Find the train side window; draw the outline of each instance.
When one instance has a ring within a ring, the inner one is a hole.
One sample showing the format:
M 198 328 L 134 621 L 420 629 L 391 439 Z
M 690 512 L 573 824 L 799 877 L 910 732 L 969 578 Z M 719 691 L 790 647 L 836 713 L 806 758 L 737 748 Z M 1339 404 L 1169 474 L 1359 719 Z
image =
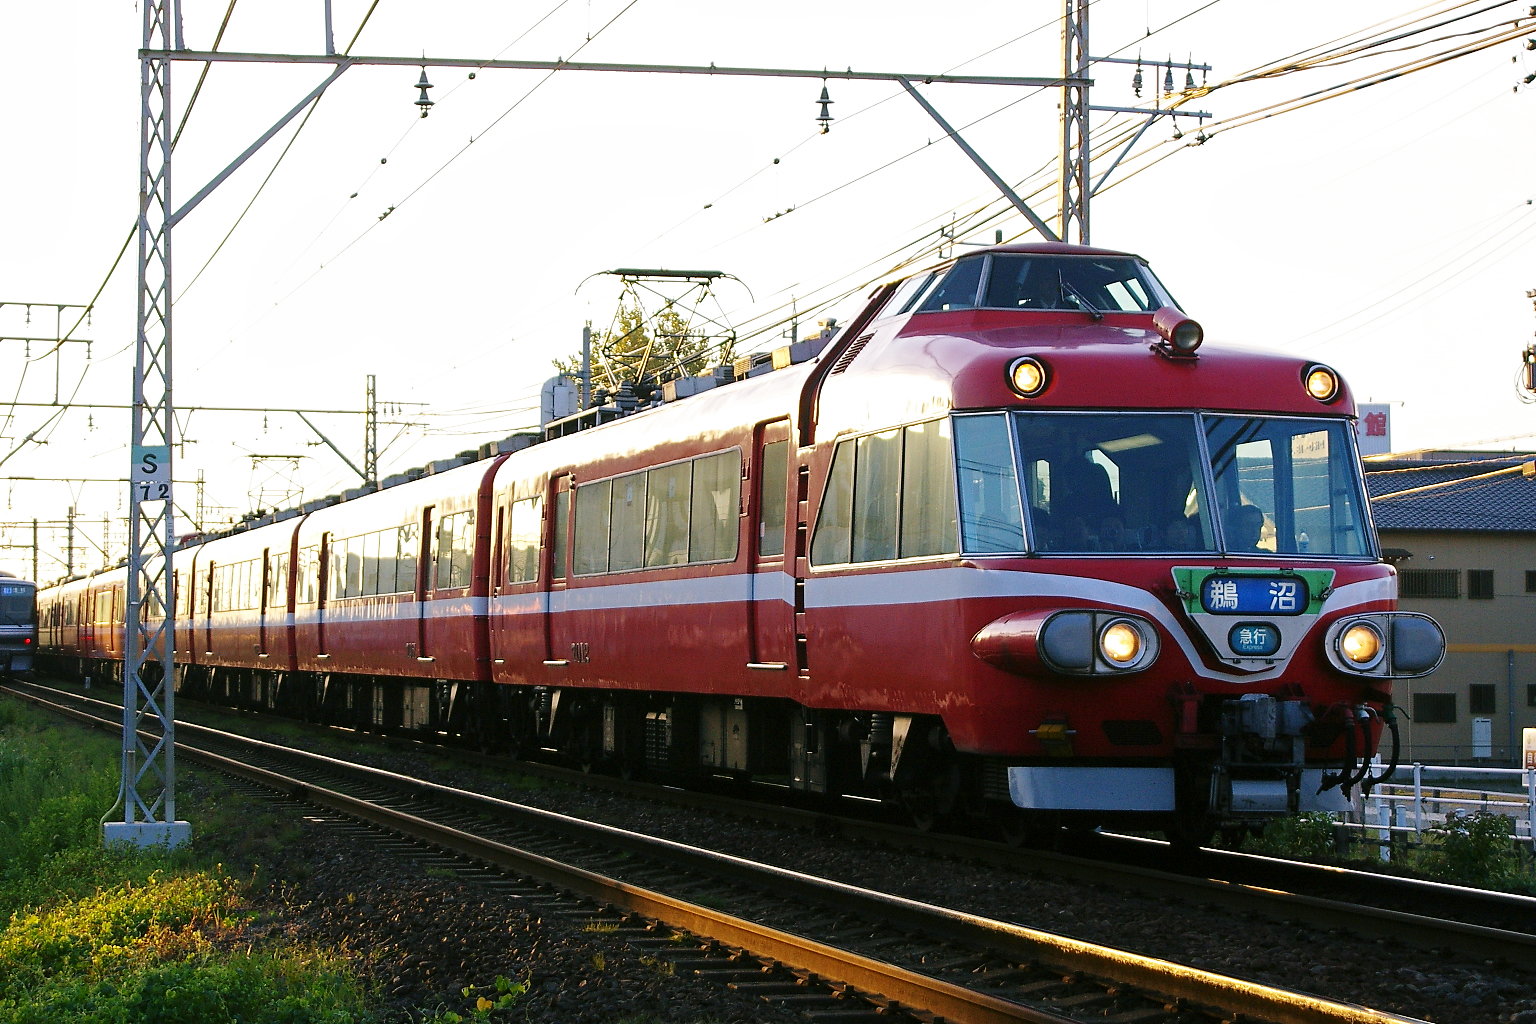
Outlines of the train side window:
M 649 567 L 683 564 L 689 560 L 689 523 L 691 484 L 691 463 L 685 462 L 649 471 L 647 481 L 645 515 L 645 565 Z
M 395 530 L 397 552 L 395 586 L 397 592 L 416 592 L 418 569 L 419 525 L 413 522 L 403 524 Z
M 363 545 L 360 554 L 361 564 L 361 595 L 375 595 L 388 590 L 381 590 L 381 534 L 376 531 L 361 538 Z M 387 587 L 393 588 L 392 570 Z
M 365 543 L 362 537 L 352 537 L 347 540 L 345 550 L 345 559 L 341 566 L 343 576 L 342 595 L 348 597 L 356 597 L 361 595 L 363 551 Z
M 764 445 L 762 449 L 760 477 L 758 483 L 759 515 L 759 557 L 779 556 L 783 554 L 787 511 L 788 441 L 775 441 Z
M 901 533 L 899 554 L 902 558 L 950 553 L 957 551 L 957 528 L 954 494 L 954 467 L 948 419 L 908 426 L 904 432 L 901 507 Z
M 569 519 L 571 492 L 567 489 L 569 478 L 561 478 L 555 497 L 554 506 L 553 521 L 550 526 L 552 541 L 551 559 L 552 563 L 551 578 L 562 580 L 566 578 L 567 546 L 567 532 Z
M 1001 415 L 956 417 L 954 423 L 962 550 L 977 553 L 1015 552 L 1024 550 L 1023 524 L 1017 474 L 1007 420 Z
M 851 562 L 851 531 L 855 446 L 852 441 L 841 441 L 835 448 L 826 486 L 823 494 L 812 543 L 812 561 L 819 566 Z
M 582 485 L 575 493 L 575 516 L 574 571 L 577 576 L 608 572 L 609 541 L 611 480 Z
M 733 450 L 694 460 L 689 533 L 689 562 L 700 562 L 733 560 L 737 555 L 738 519 L 740 508 L 741 462 L 740 451 Z
M 472 509 L 458 514 L 454 539 L 452 579 L 452 587 L 468 587 L 472 584 L 473 562 L 473 554 L 475 546 L 475 517 Z
M 307 605 L 313 605 L 318 601 L 319 567 L 318 546 L 307 546 L 300 549 L 297 569 L 298 577 L 297 603 Z
M 609 559 L 608 570 L 612 572 L 638 568 L 643 565 L 646 497 L 646 473 L 636 473 L 615 479 L 612 483 Z
M 468 510 L 444 516 L 438 520 L 434 566 L 435 587 L 439 589 L 451 589 L 469 586 L 471 581 L 472 557 L 474 533 L 474 517 L 472 511 Z
M 455 518 L 452 514 L 438 518 L 434 542 L 433 565 L 433 585 L 435 589 L 444 589 L 449 587 L 452 576 L 452 553 L 454 522 Z
M 530 499 L 514 502 L 512 506 L 507 541 L 509 568 L 506 579 L 511 583 L 522 583 L 534 581 L 538 576 L 539 536 L 542 520 L 542 498 L 536 496 Z
M 893 430 L 858 438 L 856 451 L 852 534 L 852 560 L 859 562 L 895 559 L 900 516 L 895 502 L 898 496 L 901 467 L 901 432 Z
M 289 570 L 289 554 L 284 552 L 272 557 L 271 567 L 268 579 L 268 590 L 267 607 L 275 609 L 285 608 L 287 601 L 287 582 Z

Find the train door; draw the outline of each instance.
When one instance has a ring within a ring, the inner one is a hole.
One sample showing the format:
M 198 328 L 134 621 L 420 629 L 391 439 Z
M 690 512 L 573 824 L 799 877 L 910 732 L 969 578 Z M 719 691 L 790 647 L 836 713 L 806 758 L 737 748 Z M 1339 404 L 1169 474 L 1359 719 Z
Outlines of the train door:
M 420 523 L 418 580 L 415 605 L 417 610 L 414 648 L 417 661 L 429 661 L 432 656 L 429 650 L 429 607 L 436 585 L 436 560 L 442 556 L 435 522 L 435 506 L 427 506 L 422 512 Z M 451 558 L 451 539 L 448 556 Z
M 328 606 L 330 601 L 331 575 L 330 563 L 333 557 L 332 543 L 333 535 L 328 531 L 322 533 L 316 569 L 317 587 L 315 614 L 316 637 L 315 650 L 317 658 L 325 659 L 330 657 L 327 633 Z
M 572 497 L 572 480 L 570 474 L 562 474 L 551 480 L 543 548 L 548 560 L 544 578 L 547 582 L 548 592 L 544 601 L 541 627 L 543 635 L 544 665 L 566 665 L 571 658 L 572 646 L 569 642 L 562 643 L 561 633 L 569 630 L 556 620 L 565 604 L 564 599 L 568 584 L 569 562 L 568 556 Z
M 256 653 L 258 658 L 266 658 L 270 655 L 269 638 L 269 625 L 274 606 L 273 594 L 275 573 L 270 549 L 263 548 L 260 562 L 261 568 L 259 595 L 257 646 Z
M 216 563 L 210 561 L 207 567 L 206 576 L 200 583 L 198 598 L 199 611 L 201 615 L 200 624 L 200 637 L 204 654 L 211 657 L 214 651 L 212 636 L 212 621 L 216 594 L 215 579 Z
M 788 420 L 759 425 L 755 433 L 752 471 L 755 482 L 752 548 L 751 599 L 749 606 L 749 668 L 766 671 L 786 671 L 794 662 L 795 558 L 790 484 Z

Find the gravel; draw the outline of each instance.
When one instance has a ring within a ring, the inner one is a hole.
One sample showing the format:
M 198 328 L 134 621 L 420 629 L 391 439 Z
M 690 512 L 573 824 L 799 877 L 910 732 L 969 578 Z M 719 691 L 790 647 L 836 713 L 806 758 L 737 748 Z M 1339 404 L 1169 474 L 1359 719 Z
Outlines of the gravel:
M 746 1024 L 805 1021 L 804 1017 L 713 984 L 673 974 L 667 962 L 602 932 L 587 931 L 579 921 L 548 914 L 496 886 L 437 871 L 323 822 L 307 818 L 269 857 L 259 873 L 270 882 L 254 891 L 259 918 L 245 938 L 254 944 L 268 939 L 297 941 L 348 953 L 361 977 L 375 987 L 388 1020 L 407 1021 L 450 1010 L 467 1019 L 480 997 L 496 1000 L 498 977 L 527 986 L 512 1008 L 490 1019 L 546 1024 Z M 192 797 L 209 782 L 196 768 L 185 772 L 181 788 Z
M 711 816 L 595 791 L 537 784 L 525 789 L 492 773 L 442 768 L 440 759 L 393 752 L 368 756 L 353 750 L 351 756 L 401 772 L 615 825 L 1224 974 L 1443 1024 L 1536 1024 L 1536 966 L 1483 961 L 1289 923 L 1242 918 L 1221 909 L 1022 872 L 1013 873 L 723 816 Z M 530 982 L 514 1018 L 531 1022 L 642 1021 L 723 1024 L 738 1021 L 805 1021 L 804 1016 L 739 995 L 716 983 L 672 976 L 641 951 L 562 919 L 540 916 L 519 899 L 459 879 L 425 877 L 422 868 L 357 848 L 320 826 L 310 826 L 270 876 L 291 881 L 270 891 L 275 917 L 296 936 L 351 949 L 400 1014 L 441 1007 L 465 1012 L 465 986 L 489 986 L 498 975 Z

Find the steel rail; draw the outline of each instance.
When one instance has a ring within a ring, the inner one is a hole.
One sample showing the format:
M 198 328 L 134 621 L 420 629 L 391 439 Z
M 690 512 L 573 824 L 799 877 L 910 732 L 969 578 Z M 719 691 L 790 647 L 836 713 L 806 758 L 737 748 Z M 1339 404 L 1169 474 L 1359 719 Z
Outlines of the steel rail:
M 576 819 L 306 752 L 197 727 L 226 739 L 332 768 L 341 768 L 459 802 L 471 796 L 483 807 L 551 822 L 567 830 L 578 823 L 607 843 L 657 848 L 781 890 L 788 889 L 876 917 L 927 936 L 937 936 L 1061 971 L 1064 975 L 1085 974 L 1167 998 L 1282 1024 L 1414 1024 L 1416 1019 L 1262 985 L 1082 941 L 825 880 Z M 608 906 L 620 908 L 823 977 L 834 978 L 907 1007 L 919 1007 L 961 1024 L 990 1024 L 995 1021 L 1063 1022 L 1075 1019 L 992 996 L 706 908 L 414 815 L 189 745 L 183 739 L 177 746 L 186 756 L 308 802 L 459 855 L 546 882 Z M 102 722 L 88 714 L 6 688 L 1 689 L 86 721 Z

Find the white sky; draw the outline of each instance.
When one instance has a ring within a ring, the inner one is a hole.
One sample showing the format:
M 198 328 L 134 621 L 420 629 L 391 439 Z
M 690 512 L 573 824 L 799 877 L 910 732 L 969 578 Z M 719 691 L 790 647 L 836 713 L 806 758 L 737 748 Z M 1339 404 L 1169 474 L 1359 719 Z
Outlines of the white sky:
M 404 404 L 379 430 L 382 476 L 536 426 L 538 386 L 579 343 L 582 322 L 609 323 L 618 287 L 591 274 L 618 267 L 720 269 L 741 279 L 717 292 L 731 322 L 750 327 L 793 300 L 801 310 L 854 288 L 830 313 L 848 319 L 868 283 L 927 248 L 944 223 L 996 200 L 993 188 L 898 85 L 831 81 L 833 131 L 816 134 L 818 80 L 564 73 L 431 69 L 433 113 L 417 117 L 416 68 L 352 68 L 329 90 L 260 195 L 292 126 L 175 229 L 175 405 L 361 410 L 370 373 L 382 405 Z M 1533 328 L 1536 136 L 1525 78 L 1536 66 L 1521 37 L 1461 60 L 1221 134 L 1154 164 L 1132 156 L 1093 203 L 1093 243 L 1143 253 L 1214 344 L 1249 344 L 1316 357 L 1343 371 L 1361 400 L 1393 402 L 1393 447 L 1536 447 L 1536 408 L 1522 404 L 1513 381 Z M 42 578 L 60 574 L 64 533 L 46 527 L 77 508 L 80 546 L 125 555 L 125 487 L 21 478 L 119 478 L 127 472 L 128 413 L 84 407 L 132 400 L 136 250 L 107 278 L 137 213 L 140 10 L 124 0 L 7 4 L 9 140 L 1 167 L 0 336 L 54 337 L 54 304 L 97 302 L 92 320 L 56 358 L 40 342 L 0 342 L 0 402 L 79 402 L 67 412 L 21 404 L 0 411 L 0 568 L 31 575 L 31 520 L 42 520 Z M 1059 0 L 743 5 L 670 0 L 550 0 L 528 3 L 380 1 L 352 53 L 494 58 L 1043 76 L 1060 68 Z M 1491 9 L 1436 34 L 1485 29 L 1526 11 L 1526 4 L 1208 0 L 1098 0 L 1092 11 L 1092 53 L 1210 63 L 1212 84 L 1375 25 L 1426 13 Z M 294 415 L 183 413 L 177 481 L 205 478 L 204 504 L 235 517 L 290 479 L 309 499 L 358 485 L 358 478 Z M 325 67 L 216 63 L 175 152 L 173 200 L 186 200 L 325 76 Z M 1009 181 L 1046 182 L 1059 150 L 1055 91 L 929 84 L 922 92 Z M 241 0 L 220 49 L 314 54 L 323 50 L 322 0 Z M 1219 90 L 1190 104 L 1221 120 L 1393 66 L 1401 53 Z M 211 49 L 226 3 L 187 0 L 183 18 L 189 47 Z M 363 417 L 319 414 L 310 418 L 361 465 Z M 1098 65 L 1093 103 L 1132 106 L 1129 66 Z M 333 0 L 338 49 L 347 46 L 370 0 Z M 178 62 L 171 88 L 179 112 L 191 97 L 202 66 Z M 1145 134 L 1138 153 L 1166 154 L 1173 126 L 1163 118 Z M 1023 230 L 1012 214 L 963 236 L 979 243 Z M 1042 216 L 1055 214 L 1052 188 L 1033 201 Z M 304 456 L 295 470 L 252 454 Z M 177 504 L 195 510 L 197 488 L 180 486 Z M 778 329 L 741 347 L 781 344 Z

